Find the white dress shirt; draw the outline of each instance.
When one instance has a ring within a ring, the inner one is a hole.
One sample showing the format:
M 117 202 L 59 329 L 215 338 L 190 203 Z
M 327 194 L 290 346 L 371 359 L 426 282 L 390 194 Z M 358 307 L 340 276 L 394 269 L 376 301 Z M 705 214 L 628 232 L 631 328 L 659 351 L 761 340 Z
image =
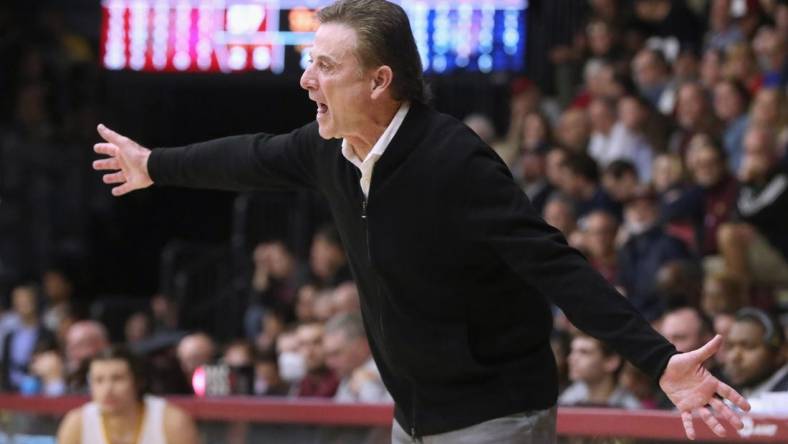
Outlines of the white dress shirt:
M 406 116 L 410 106 L 407 102 L 402 104 L 398 111 L 383 133 L 363 160 L 358 157 L 351 146 L 346 139 L 342 139 L 342 154 L 346 159 L 359 168 L 362 174 L 360 184 L 365 197 L 368 197 L 371 180 L 374 166 L 378 160 L 383 154 L 394 137 Z

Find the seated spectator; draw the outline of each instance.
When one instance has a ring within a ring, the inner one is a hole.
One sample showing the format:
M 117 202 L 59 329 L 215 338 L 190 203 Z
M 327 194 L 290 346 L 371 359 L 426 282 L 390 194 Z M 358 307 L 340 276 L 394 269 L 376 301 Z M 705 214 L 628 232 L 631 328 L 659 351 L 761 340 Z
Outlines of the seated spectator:
M 307 371 L 305 358 L 300 349 L 299 338 L 297 334 L 297 330 L 286 330 L 279 335 L 276 341 L 277 363 L 278 372 L 282 380 L 288 387 L 288 393 L 293 395 L 297 393 L 301 382 L 304 378 Z
M 560 194 L 555 194 L 548 199 L 545 205 L 543 215 L 544 220 L 550 225 L 560 230 L 567 239 L 575 232 L 577 219 L 572 201 Z
M 91 402 L 68 412 L 60 425 L 57 435 L 58 442 L 62 444 L 120 443 L 171 444 L 195 444 L 200 441 L 195 423 L 185 412 L 161 398 L 146 395 L 146 389 L 144 371 L 138 359 L 127 351 L 117 348 L 110 348 L 92 358 L 89 365 L 89 374 Z
M 45 327 L 50 331 L 54 332 L 58 331 L 62 322 L 71 315 L 71 302 L 74 291 L 74 283 L 70 280 L 65 271 L 57 268 L 51 268 L 43 273 L 42 280 L 43 293 L 47 300 L 47 305 L 42 314 L 42 319 Z
M 315 234 L 311 248 L 309 261 L 311 269 L 313 283 L 319 288 L 331 288 L 352 279 L 346 257 L 344 248 L 341 242 L 338 231 L 332 226 L 324 226 Z
M 362 402 L 366 403 L 391 402 L 391 398 L 382 382 L 381 377 L 370 351 L 360 314 L 341 314 L 332 318 L 326 323 L 323 339 L 323 346 L 326 364 L 341 379 L 333 400 L 340 402 Z
M 749 123 L 747 112 L 749 105 L 749 92 L 743 84 L 733 79 L 720 80 L 714 87 L 713 94 L 714 112 L 724 125 L 722 136 L 723 147 L 727 155 L 728 169 L 732 171 L 739 171 L 743 149 L 743 138 Z
M 643 132 L 648 116 L 648 110 L 641 100 L 633 96 L 624 96 L 615 104 L 611 102 L 602 102 L 598 100 L 592 103 L 591 111 L 600 114 L 609 114 L 609 118 L 615 119 L 606 138 L 596 138 L 596 145 L 592 144 L 589 148 L 589 152 L 603 168 L 615 160 L 628 160 L 635 165 L 640 178 L 645 181 L 650 180 L 652 164 L 653 149 Z M 600 112 L 597 108 L 604 110 Z
M 749 283 L 774 285 L 788 283 L 788 232 L 785 228 L 786 214 L 788 214 L 788 174 L 779 162 L 774 134 L 771 130 L 759 127 L 751 127 L 745 137 L 745 151 L 739 176 L 742 183 L 736 207 L 739 222 L 723 225 L 718 232 L 719 247 L 723 257 L 725 269 Z
M 144 312 L 136 312 L 128 317 L 125 323 L 124 330 L 124 334 L 126 342 L 129 346 L 139 343 L 152 336 L 152 322 L 150 316 Z
M 568 151 L 562 147 L 554 146 L 549 149 L 545 155 L 545 176 L 550 186 L 554 188 L 560 187 L 563 182 L 564 171 L 563 165 L 569 155 Z
M 70 326 L 66 334 L 65 353 L 65 362 L 68 385 L 71 393 L 83 393 L 88 390 L 86 385 L 88 365 L 89 361 L 101 351 L 109 346 L 109 342 L 107 332 L 103 325 L 95 321 L 78 321 Z
M 317 289 L 314 285 L 308 284 L 299 288 L 297 292 L 295 307 L 294 306 L 296 320 L 300 323 L 312 322 L 316 320 L 314 311 L 315 302 L 319 293 Z
M 710 3 L 709 18 L 709 29 L 706 36 L 705 47 L 717 49 L 724 49 L 730 45 L 741 42 L 746 40 L 746 36 L 731 13 L 731 0 L 712 0 Z
M 652 184 L 654 191 L 658 194 L 660 202 L 665 203 L 669 203 L 676 199 L 680 194 L 684 187 L 685 172 L 682 160 L 678 155 L 669 153 L 661 153 L 654 157 L 652 176 Z
M 676 121 L 678 127 L 671 136 L 669 144 L 669 151 L 684 157 L 693 136 L 700 133 L 707 134 L 713 137 L 717 137 L 717 123 L 708 97 L 701 84 L 697 82 L 688 82 L 681 85 L 678 91 L 678 99 L 676 109 Z
M 355 283 L 351 282 L 346 282 L 335 289 L 333 293 L 334 314 L 345 314 L 360 313 L 360 301 L 357 287 Z
M 38 289 L 32 285 L 21 285 L 12 290 L 12 307 L 19 320 L 19 324 L 2 338 L 3 346 L 3 354 L 0 363 L 0 386 L 3 390 L 12 391 L 18 391 L 29 371 L 28 367 L 34 352 L 37 346 L 54 346 L 55 340 L 53 333 L 46 329 L 39 318 L 38 307 L 39 300 Z
M 193 333 L 182 338 L 177 346 L 176 353 L 181 370 L 188 381 L 191 382 L 195 370 L 199 367 L 213 362 L 216 354 L 216 347 L 215 343 L 211 337 L 204 333 Z
M 637 409 L 641 407 L 637 398 L 617 383 L 617 378 L 624 361 L 605 344 L 584 334 L 579 334 L 571 341 L 571 351 L 569 355 L 569 376 L 573 383 L 558 397 L 558 404 L 564 406 L 599 406 L 630 409 Z
M 763 311 L 752 308 L 745 308 L 738 312 L 725 341 L 724 371 L 728 379 L 753 406 L 752 413 L 769 413 L 765 395 L 772 392 L 788 392 L 788 364 L 786 364 L 786 348 L 784 332 L 779 324 Z
M 700 305 L 705 314 L 711 318 L 719 314 L 733 314 L 748 305 L 749 299 L 743 282 L 735 276 L 723 271 L 719 271 L 706 274 L 704 281 Z
M 619 377 L 619 385 L 623 388 L 634 395 L 644 409 L 655 409 L 660 407 L 661 400 L 656 387 L 650 376 L 633 365 L 629 362 L 625 362 Z M 665 402 L 671 402 L 665 398 Z
M 703 346 L 707 342 L 712 339 L 713 335 L 711 320 L 697 309 L 692 307 L 681 307 L 668 311 L 664 316 L 660 325 L 659 331 L 667 340 L 673 344 L 680 353 L 683 353 L 695 350 Z M 705 365 L 707 370 L 712 363 L 708 362 Z
M 750 118 L 751 126 L 770 128 L 774 131 L 777 147 L 783 147 L 788 141 L 788 102 L 786 99 L 786 93 L 777 87 L 772 86 L 768 86 L 760 89 L 756 94 L 753 99 Z
M 252 340 L 261 332 L 263 312 L 267 309 L 276 309 L 285 314 L 288 319 L 292 316 L 288 313 L 294 305 L 298 288 L 306 279 L 306 270 L 301 270 L 295 258 L 282 241 L 273 241 L 259 244 L 255 249 L 253 256 L 254 267 L 251 285 L 251 292 L 244 320 L 246 333 L 246 337 Z
M 255 395 L 270 396 L 287 396 L 290 390 L 290 385 L 282 379 L 280 374 L 276 354 L 272 351 L 260 353 L 256 356 L 254 364 L 255 372 L 255 380 L 254 391 Z
M 643 48 L 636 54 L 631 63 L 632 71 L 632 76 L 638 89 L 639 94 L 648 100 L 650 104 L 664 114 L 670 114 L 673 110 L 676 92 L 676 87 L 672 81 L 669 65 L 662 51 L 650 48 Z
M 255 347 L 258 351 L 263 352 L 274 350 L 276 338 L 284 331 L 285 325 L 285 314 L 280 310 L 271 308 L 263 311 L 261 321 L 261 330 L 254 340 Z
M 540 148 L 535 150 L 529 150 L 523 151 L 521 155 L 514 165 L 514 176 L 519 182 L 522 189 L 528 197 L 534 207 L 539 213 L 543 212 L 546 201 L 553 192 L 554 188 L 550 183 L 546 175 L 546 156 L 547 148 Z
M 617 204 L 621 205 L 630 200 L 637 189 L 639 184 L 639 177 L 636 169 L 633 163 L 627 160 L 615 160 L 604 169 L 602 177 L 602 184 L 605 191 Z
M 297 397 L 317 397 L 330 398 L 335 395 L 340 382 L 335 372 L 326 366 L 323 344 L 324 326 L 318 323 L 300 325 L 296 331 L 299 343 L 299 353 L 303 356 L 306 369 L 306 373 L 300 383 Z
M 524 119 L 521 139 L 519 140 L 518 151 L 521 154 L 528 152 L 533 152 L 544 149 L 551 145 L 553 141 L 552 129 L 548 117 L 543 113 L 539 111 L 534 111 L 527 114 Z
M 643 188 L 626 204 L 625 211 L 624 226 L 629 238 L 619 251 L 618 261 L 619 267 L 618 281 L 625 290 L 625 294 L 647 320 L 652 321 L 660 317 L 665 308 L 657 290 L 656 281 L 657 273 L 662 266 L 671 261 L 689 258 L 689 254 L 682 241 L 667 234 L 659 223 L 659 217 L 655 193 L 647 188 Z
M 573 201 L 577 217 L 581 218 L 594 210 L 600 209 L 608 211 L 620 217 L 621 212 L 620 205 L 613 201 L 600 184 L 599 170 L 595 161 L 590 156 L 583 154 L 571 154 L 563 164 L 562 182 L 558 189 Z
M 22 389 L 23 394 L 36 395 L 40 395 L 48 397 L 55 397 L 64 395 L 67 391 L 65 368 L 63 359 L 55 347 L 42 347 L 33 354 L 30 365 L 30 377 L 35 378 L 35 382 L 31 391 L 29 386 L 26 390 Z
M 559 120 L 555 133 L 557 141 L 571 152 L 577 154 L 586 152 L 586 148 L 590 137 L 591 130 L 589 120 L 586 111 L 580 108 L 569 108 L 563 112 Z
M 611 283 L 615 283 L 618 273 L 617 257 L 615 241 L 618 228 L 618 222 L 612 214 L 602 210 L 597 210 L 590 213 L 583 221 L 581 230 L 582 240 L 580 248 L 586 255 L 591 265 Z
M 720 226 L 731 218 L 735 209 L 735 202 L 738 190 L 738 183 L 728 171 L 725 160 L 725 153 L 720 146 L 715 144 L 706 136 L 698 135 L 691 142 L 688 153 L 688 167 L 694 183 L 684 190 L 673 201 L 664 203 L 661 210 L 663 223 L 672 224 L 687 221 L 691 222 L 694 233 L 692 244 L 701 256 L 718 254 L 717 233 Z

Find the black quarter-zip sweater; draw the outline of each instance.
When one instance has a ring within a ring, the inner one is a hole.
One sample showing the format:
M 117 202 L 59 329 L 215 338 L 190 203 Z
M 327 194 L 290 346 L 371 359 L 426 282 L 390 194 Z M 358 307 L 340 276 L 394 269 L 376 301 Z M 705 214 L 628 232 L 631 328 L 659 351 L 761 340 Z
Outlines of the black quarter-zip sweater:
M 367 200 L 359 186 L 360 171 L 342 156 L 340 140 L 322 140 L 315 121 L 286 135 L 240 135 L 182 147 L 154 150 L 147 164 L 155 184 L 235 190 L 310 188 L 320 191 L 327 198 L 359 288 L 364 323 L 374 357 L 385 384 L 396 402 L 395 418 L 414 437 L 445 432 L 506 415 L 554 406 L 557 396 L 557 372 L 549 341 L 552 324 L 550 301 L 559 306 L 577 327 L 605 342 L 657 380 L 676 349 L 650 327 L 626 299 L 593 270 L 581 254 L 567 245 L 561 234 L 542 220 L 496 154 L 462 123 L 423 105 L 413 103 L 402 125 L 375 167 Z

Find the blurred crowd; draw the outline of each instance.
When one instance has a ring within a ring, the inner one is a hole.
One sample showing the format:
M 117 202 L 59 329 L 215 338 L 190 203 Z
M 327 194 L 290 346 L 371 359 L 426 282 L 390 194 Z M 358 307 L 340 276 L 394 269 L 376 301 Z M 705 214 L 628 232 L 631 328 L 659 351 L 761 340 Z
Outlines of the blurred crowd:
M 524 77 L 511 80 L 510 118 L 505 134 L 496 135 L 496 124 L 480 112 L 467 116 L 465 122 L 497 151 L 545 221 L 556 227 L 679 351 L 695 350 L 718 333 L 726 339 L 720 352 L 706 364 L 709 371 L 743 392 L 760 412 L 776 412 L 787 403 L 770 397 L 788 390 L 788 105 L 788 0 L 588 0 L 568 42 L 547 49 L 555 81 L 550 91 Z M 244 288 L 243 335 L 221 342 L 212 331 L 184 330 L 177 301 L 165 293 L 154 295 L 142 310 L 127 313 L 122 342 L 146 358 L 149 389 L 154 393 L 212 393 L 331 398 L 341 402 L 390 402 L 367 345 L 357 293 L 337 231 L 330 224 L 315 231 L 307 257 L 301 260 L 286 240 L 268 240 L 254 247 Z M 76 289 L 74 271 L 56 264 L 44 268 L 37 278 L 13 286 L 0 316 L 0 386 L 3 390 L 51 396 L 86 392 L 85 363 L 111 343 L 106 325 L 73 309 Z M 560 404 L 642 408 L 672 408 L 655 384 L 604 344 L 578 331 L 556 308 L 552 341 L 561 380 Z M 90 103 L 64 100 L 41 75 L 41 51 L 29 49 L 16 69 L 17 102 L 7 110 L 10 123 L 0 132 L 2 156 L 29 156 L 21 165 L 36 165 L 33 158 L 62 139 L 74 144 L 94 137 L 77 129 L 95 124 Z M 36 221 L 42 211 L 67 211 L 57 207 L 57 195 L 31 186 L 34 177 L 19 169 L 0 169 L 10 208 L 28 214 L 19 220 Z M 77 77 L 66 89 L 82 99 L 80 68 L 91 49 L 52 21 L 53 40 L 41 46 L 63 56 L 62 70 Z M 70 110 L 68 119 L 54 124 L 43 103 L 54 98 Z M 208 376 L 198 381 L 194 374 L 213 375 L 221 367 L 246 382 L 225 387 Z M 52 244 L 37 236 L 25 252 L 42 255 Z M 0 228 L 11 230 L 8 202 L 0 204 Z M 37 191 L 55 201 L 50 203 L 13 197 Z M 25 241 L 25 237 L 2 237 L 0 249 Z M 79 247 L 79 232 L 59 247 Z M 49 222 L 53 231 L 69 227 Z M 14 148 L 23 139 L 27 150 Z

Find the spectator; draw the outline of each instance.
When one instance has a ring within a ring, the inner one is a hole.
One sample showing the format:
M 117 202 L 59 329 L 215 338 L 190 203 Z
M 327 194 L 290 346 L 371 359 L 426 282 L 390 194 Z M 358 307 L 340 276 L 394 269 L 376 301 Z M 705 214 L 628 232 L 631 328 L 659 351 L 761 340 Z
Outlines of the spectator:
M 350 271 L 348 267 L 344 249 L 341 243 L 338 231 L 332 226 L 324 226 L 315 234 L 312 245 L 310 255 L 310 264 L 313 277 L 313 281 L 318 288 L 334 287 L 346 281 L 351 280 Z
M 346 282 L 336 288 L 333 293 L 334 314 L 347 314 L 360 313 L 360 301 L 357 286 L 351 282 Z
M 333 399 L 339 402 L 360 402 L 371 403 L 392 401 L 381 379 L 379 372 L 370 352 L 360 314 L 341 314 L 332 318 L 326 323 L 323 341 L 326 365 L 341 379 Z
M 34 354 L 31 360 L 30 367 L 30 376 L 35 378 L 34 390 L 23 391 L 23 393 L 32 395 L 36 394 L 48 397 L 55 397 L 64 395 L 67 391 L 65 368 L 64 361 L 56 348 L 51 346 L 48 348 L 40 347 Z
M 156 294 L 151 298 L 150 305 L 152 316 L 153 329 L 152 334 L 167 333 L 171 333 L 176 331 L 178 327 L 178 304 L 171 298 L 163 294 Z
M 559 120 L 555 134 L 558 142 L 570 151 L 574 153 L 585 153 L 590 136 L 591 130 L 588 116 L 585 110 L 578 108 L 569 108 L 563 112 Z
M 632 62 L 632 76 L 638 89 L 639 94 L 645 97 L 652 106 L 665 114 L 670 114 L 673 110 L 675 99 L 675 86 L 672 82 L 670 74 L 670 69 L 664 55 L 661 51 L 649 48 L 646 48 L 639 51 L 635 56 Z
M 615 160 L 608 165 L 605 169 L 602 176 L 602 184 L 606 192 L 617 204 L 621 205 L 630 200 L 637 190 L 639 183 L 638 173 L 633 163 L 627 160 Z
M 678 90 L 676 110 L 676 122 L 679 128 L 672 134 L 669 144 L 669 151 L 684 157 L 690 141 L 695 135 L 701 133 L 714 137 L 718 136 L 716 130 L 717 126 L 708 97 L 701 84 L 696 82 L 683 83 Z
M 539 148 L 541 149 L 523 151 L 515 168 L 520 168 L 515 170 L 515 177 L 519 178 L 520 184 L 523 190 L 529 198 L 533 206 L 539 213 L 543 212 L 545 204 L 550 195 L 554 190 L 554 188 L 547 179 L 546 172 L 546 148 Z
M 79 408 L 69 411 L 60 426 L 57 434 L 59 444 L 71 444 L 101 442 L 112 442 L 158 444 L 166 442 L 172 444 L 197 444 L 199 440 L 196 426 L 191 418 L 184 412 L 161 398 L 146 395 L 145 377 L 141 364 L 137 358 L 126 351 L 118 348 L 109 348 L 90 360 L 89 371 L 91 402 Z M 104 436 L 103 440 L 98 437 Z
M 737 313 L 726 340 L 724 370 L 730 381 L 751 403 L 754 413 L 769 413 L 770 406 L 767 400 L 768 392 L 788 392 L 788 366 L 786 362 L 785 338 L 781 326 L 764 312 L 753 308 L 745 308 Z
M 285 319 L 285 315 L 281 310 L 269 309 L 263 312 L 262 320 L 260 320 L 262 329 L 255 339 L 254 342 L 255 346 L 258 351 L 263 352 L 274 350 L 276 338 L 284 331 L 286 321 Z
M 643 135 L 642 130 L 647 117 L 647 111 L 637 99 L 631 96 L 624 96 L 618 101 L 617 110 L 612 102 L 605 103 L 599 100 L 593 101 L 590 110 L 592 117 L 592 122 L 596 122 L 597 132 L 597 137 L 592 139 L 589 152 L 603 169 L 615 160 L 627 160 L 636 165 L 639 177 L 646 181 L 650 179 L 653 150 Z M 604 137 L 602 132 L 607 126 L 608 119 L 615 119 Z
M 572 201 L 560 194 L 555 194 L 550 197 L 545 205 L 543 217 L 547 223 L 561 231 L 567 239 L 576 231 L 576 218 Z
M 656 197 L 650 189 L 642 188 L 625 207 L 625 230 L 630 236 L 619 252 L 619 282 L 625 290 L 627 296 L 648 320 L 654 320 L 660 317 L 664 309 L 663 302 L 657 294 L 656 277 L 658 270 L 668 262 L 689 257 L 686 247 L 680 240 L 667 234 L 659 223 L 659 219 Z
M 280 376 L 276 354 L 272 351 L 268 352 L 260 353 L 256 358 L 254 363 L 255 371 L 255 380 L 254 393 L 257 395 L 270 396 L 287 396 L 291 387 Z
M 788 233 L 785 229 L 785 216 L 788 212 L 788 175 L 780 164 L 773 132 L 767 128 L 753 127 L 748 130 L 744 140 L 745 152 L 739 176 L 742 183 L 736 209 L 741 222 L 723 225 L 720 229 L 718 239 L 726 270 L 751 283 L 765 284 L 788 283 Z
M 301 382 L 305 377 L 307 370 L 305 356 L 301 353 L 300 340 L 296 330 L 283 331 L 278 337 L 276 342 L 277 360 L 277 366 L 279 374 L 284 383 L 288 385 L 288 392 L 292 394 L 297 394 Z
M 748 305 L 749 299 L 744 285 L 742 280 L 731 274 L 723 271 L 712 272 L 707 273 L 704 282 L 701 300 L 701 305 L 702 309 L 706 315 L 714 317 L 721 314 L 733 314 Z
M 86 385 L 88 365 L 90 359 L 109 346 L 108 336 L 105 327 L 96 321 L 80 321 L 71 325 L 66 334 L 65 355 L 65 363 L 69 390 L 73 393 L 82 393 L 88 389 Z
M 743 147 L 743 137 L 749 123 L 747 112 L 749 105 L 749 93 L 743 83 L 730 79 L 720 81 L 714 86 L 713 95 L 713 103 L 716 116 L 724 125 L 722 134 L 723 146 L 727 154 L 729 171 L 738 171 L 740 166 Z
M 549 119 L 543 112 L 535 111 L 527 114 L 524 119 L 522 136 L 519 142 L 518 153 L 533 152 L 542 149 L 544 149 L 552 143 L 553 136 Z
M 692 307 L 681 307 L 669 311 L 665 314 L 661 322 L 659 331 L 664 336 L 674 345 L 679 352 L 686 352 L 698 349 L 713 337 L 713 328 L 711 320 L 697 309 Z M 708 362 L 706 364 L 707 370 L 713 368 L 714 363 Z
M 216 346 L 212 338 L 204 333 L 193 333 L 182 338 L 177 346 L 176 352 L 181 370 L 188 381 L 191 381 L 195 370 L 199 367 L 213 362 L 216 352 Z
M 786 101 L 786 94 L 778 88 L 774 87 L 764 87 L 759 90 L 755 96 L 752 104 L 750 120 L 751 126 L 769 128 L 775 133 L 777 147 L 784 147 L 788 141 L 788 101 Z
M 323 345 L 324 326 L 318 323 L 300 325 L 296 331 L 299 343 L 299 352 L 304 358 L 306 373 L 300 383 L 298 397 L 319 397 L 330 398 L 334 396 L 339 384 L 339 380 L 334 372 L 326 366 Z
M 582 248 L 592 266 L 610 282 L 615 284 L 618 273 L 618 269 L 615 240 L 618 229 L 618 223 L 614 216 L 607 212 L 602 210 L 595 210 L 588 215 L 583 221 L 582 236 Z
M 692 243 L 703 257 L 718 254 L 717 233 L 722 225 L 731 218 L 735 210 L 735 202 L 738 190 L 737 182 L 727 169 L 725 159 L 725 152 L 704 135 L 698 135 L 693 139 L 688 152 L 688 165 L 694 184 L 682 191 L 677 199 L 662 206 L 662 219 L 666 223 L 689 221 L 694 232 Z
M 563 173 L 562 182 L 558 188 L 573 201 L 575 212 L 578 218 L 582 218 L 593 210 L 600 209 L 608 211 L 618 216 L 622 213 L 620 206 L 614 202 L 599 183 L 599 172 L 596 162 L 589 156 L 585 154 L 571 154 L 563 164 Z
M 144 312 L 136 312 L 129 316 L 125 322 L 124 333 L 126 344 L 132 346 L 141 342 L 150 337 L 152 333 L 152 322 L 150 316 Z
M 761 87 L 763 82 L 753 50 L 748 42 L 742 42 L 726 47 L 723 71 L 725 77 L 735 79 L 743 83 L 751 94 L 756 93 Z
M 22 383 L 29 371 L 28 367 L 36 347 L 54 344 L 54 335 L 43 326 L 40 320 L 38 311 L 39 297 L 37 288 L 32 285 L 21 285 L 12 290 L 12 307 L 19 319 L 19 325 L 14 329 L 8 332 L 3 339 L 3 349 L 2 362 L 0 362 L 0 386 L 5 390 L 15 391 L 19 390 Z
M 545 175 L 550 186 L 554 188 L 560 187 L 563 182 L 564 170 L 563 165 L 570 154 L 563 148 L 556 146 L 552 146 L 547 152 L 545 156 Z
M 681 158 L 678 155 L 670 153 L 662 153 L 654 157 L 652 179 L 651 183 L 660 200 L 663 205 L 672 202 L 679 197 L 682 192 L 685 185 L 684 181 L 685 177 L 684 165 Z
M 302 323 L 315 321 L 316 319 L 314 311 L 315 306 L 315 302 L 318 296 L 317 288 L 313 284 L 308 284 L 298 288 L 295 307 L 295 316 L 297 321 Z
M 700 81 L 706 90 L 710 90 L 721 80 L 723 79 L 723 66 L 724 54 L 721 49 L 707 48 L 704 52 L 701 60 L 700 73 Z
M 617 378 L 624 361 L 603 343 L 583 334 L 579 334 L 572 340 L 569 358 L 569 373 L 572 384 L 559 396 L 558 404 L 564 406 L 601 406 L 617 408 L 634 409 L 640 408 L 640 404 L 636 397 L 617 384 Z
M 43 324 L 49 331 L 56 332 L 60 328 L 60 324 L 71 314 L 71 300 L 73 296 L 74 289 L 74 285 L 64 271 L 56 268 L 52 268 L 44 272 L 42 278 L 43 292 L 47 300 L 47 306 L 43 312 L 42 316 Z
M 711 0 L 710 4 L 709 21 L 709 29 L 706 35 L 706 47 L 716 49 L 724 49 L 730 45 L 742 42 L 746 37 L 735 21 L 731 13 L 731 0 Z

